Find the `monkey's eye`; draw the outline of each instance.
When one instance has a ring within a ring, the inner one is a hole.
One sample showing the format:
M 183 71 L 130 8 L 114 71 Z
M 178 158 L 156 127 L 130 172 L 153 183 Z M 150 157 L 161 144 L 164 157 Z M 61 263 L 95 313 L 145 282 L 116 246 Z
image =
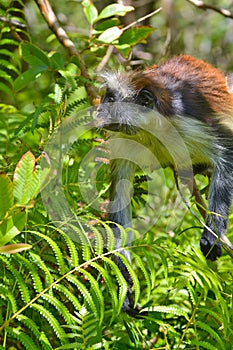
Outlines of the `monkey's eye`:
M 155 105 L 155 96 L 149 91 L 145 89 L 142 89 L 138 94 L 135 100 L 136 104 L 139 104 L 146 108 L 153 109 Z
M 113 94 L 109 92 L 106 92 L 105 96 L 104 97 L 102 102 L 105 103 L 110 103 L 115 102 L 115 98 Z

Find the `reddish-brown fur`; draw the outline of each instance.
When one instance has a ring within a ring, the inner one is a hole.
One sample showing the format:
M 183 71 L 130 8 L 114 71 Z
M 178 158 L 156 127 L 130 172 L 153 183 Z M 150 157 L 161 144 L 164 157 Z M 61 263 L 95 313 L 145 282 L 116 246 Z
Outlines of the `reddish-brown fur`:
M 155 65 L 135 74 L 133 78 L 134 83 L 137 90 L 144 88 L 151 90 L 156 94 L 159 94 L 158 99 L 161 103 L 162 112 L 169 114 L 169 92 L 171 87 L 171 83 L 176 84 L 179 90 L 179 81 L 185 86 L 186 82 L 189 87 L 197 90 L 203 97 L 206 100 L 213 113 L 218 114 L 221 119 L 221 114 L 227 115 L 232 119 L 233 103 L 233 94 L 228 90 L 225 77 L 220 70 L 205 62 L 188 55 L 180 55 L 172 58 L 160 66 Z

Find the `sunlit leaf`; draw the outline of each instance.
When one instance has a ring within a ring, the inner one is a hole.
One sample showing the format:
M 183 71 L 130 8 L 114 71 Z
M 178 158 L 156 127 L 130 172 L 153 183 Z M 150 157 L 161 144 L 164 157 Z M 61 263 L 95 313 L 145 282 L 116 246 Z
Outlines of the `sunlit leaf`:
M 27 205 L 37 194 L 39 190 L 39 184 L 40 186 L 39 177 L 39 169 L 36 168 L 36 160 L 34 156 L 31 152 L 27 152 L 27 153 L 23 155 L 16 167 L 13 180 L 14 188 L 14 195 L 16 199 L 18 204 L 23 205 Z
M 98 16 L 98 11 L 97 9 L 92 2 L 93 1 L 88 0 L 84 0 L 82 3 L 84 12 L 89 23 L 92 24 L 95 22 Z
M 110 43 L 117 39 L 122 35 L 123 32 L 124 31 L 117 26 L 115 26 L 113 27 L 108 29 L 103 32 L 97 39 L 105 43 Z
M 18 244 L 11 244 L 3 246 L 0 246 L 0 254 L 13 254 L 27 250 L 31 248 L 32 246 L 28 244 L 20 243 Z
M 113 16 L 124 16 L 125 14 L 134 10 L 134 7 L 130 6 L 126 6 L 119 4 L 110 4 L 102 10 L 98 17 L 98 20 L 105 18 L 107 18 Z
M 0 177 L 0 199 L 1 197 L 0 204 L 0 220 L 4 217 L 8 210 L 12 207 L 14 202 L 13 191 L 13 186 L 12 182 L 9 177 L 5 174 L 1 174 Z

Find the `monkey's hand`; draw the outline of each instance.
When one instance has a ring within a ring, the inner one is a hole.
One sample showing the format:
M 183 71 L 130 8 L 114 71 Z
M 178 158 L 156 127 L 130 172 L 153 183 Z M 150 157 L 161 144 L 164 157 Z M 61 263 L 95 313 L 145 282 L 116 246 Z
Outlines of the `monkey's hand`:
M 221 246 L 220 242 L 216 242 L 216 239 L 213 234 L 212 235 L 209 231 L 205 230 L 200 241 L 200 244 L 201 250 L 204 255 L 208 259 L 212 261 L 216 260 L 216 259 L 222 255 Z

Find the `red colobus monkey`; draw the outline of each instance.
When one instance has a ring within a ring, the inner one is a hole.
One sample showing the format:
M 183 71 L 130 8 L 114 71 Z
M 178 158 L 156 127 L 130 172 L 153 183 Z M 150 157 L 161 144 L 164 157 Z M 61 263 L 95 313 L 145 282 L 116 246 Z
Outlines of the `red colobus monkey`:
M 97 117 L 100 121 L 101 126 L 123 137 L 135 140 L 146 146 L 159 160 L 162 167 L 175 167 L 174 160 L 159 137 L 151 136 L 150 129 L 157 126 L 159 131 L 163 120 L 167 120 L 175 129 L 181 137 L 188 151 L 194 173 L 203 173 L 210 169 L 212 174 L 208 203 L 208 215 L 206 215 L 206 225 L 200 241 L 201 250 L 208 259 L 214 260 L 221 255 L 221 244 L 218 237 L 223 237 L 227 229 L 227 220 L 233 196 L 233 95 L 230 87 L 224 75 L 217 69 L 205 62 L 186 55 L 181 55 L 173 58 L 162 64 L 150 67 L 140 71 L 128 72 L 104 73 L 106 93 L 100 106 Z M 132 183 L 136 166 L 131 160 L 116 158 L 111 161 L 110 216 L 111 221 L 126 227 L 131 226 L 131 216 L 130 203 L 123 205 L 129 197 L 129 183 Z M 132 111 L 132 104 L 136 105 L 139 110 L 145 108 L 141 115 L 142 120 L 139 122 L 140 112 Z M 175 137 L 170 139 L 170 144 L 173 149 L 178 148 Z M 179 166 L 185 173 L 187 164 L 181 160 Z M 130 300 L 126 301 L 124 307 L 126 311 L 132 306 Z M 119 265 L 127 279 L 127 272 L 118 260 Z M 119 187 L 118 183 L 124 179 L 128 180 Z M 116 227 L 114 229 L 117 240 L 119 233 Z M 164 118 L 159 121 L 159 115 Z M 124 105 L 131 103 L 128 108 Z M 150 109 L 157 113 L 150 113 Z M 142 124 L 148 127 L 142 128 Z M 154 119 L 158 119 L 156 124 Z

